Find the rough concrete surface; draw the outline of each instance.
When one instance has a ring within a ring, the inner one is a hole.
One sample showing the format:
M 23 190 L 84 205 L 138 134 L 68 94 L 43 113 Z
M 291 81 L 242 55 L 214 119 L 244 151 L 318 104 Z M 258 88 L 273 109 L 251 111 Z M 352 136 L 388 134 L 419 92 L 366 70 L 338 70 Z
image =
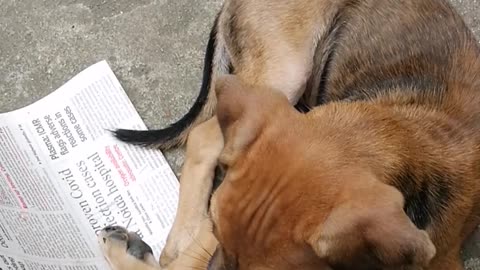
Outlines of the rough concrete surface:
M 60 86 L 83 69 L 100 60 L 106 59 L 118 77 L 142 117 L 150 128 L 161 127 L 177 119 L 186 112 L 196 96 L 200 83 L 203 54 L 209 28 L 222 1 L 218 0 L 57 0 L 0 0 L 0 112 L 5 112 L 23 107 L 43 97 Z M 465 17 L 467 23 L 480 39 L 480 0 L 451 0 Z M 468 269 L 480 270 L 480 232 L 477 232 L 464 251 L 465 263 Z M 165 154 L 178 175 L 183 158 L 182 152 L 178 150 Z

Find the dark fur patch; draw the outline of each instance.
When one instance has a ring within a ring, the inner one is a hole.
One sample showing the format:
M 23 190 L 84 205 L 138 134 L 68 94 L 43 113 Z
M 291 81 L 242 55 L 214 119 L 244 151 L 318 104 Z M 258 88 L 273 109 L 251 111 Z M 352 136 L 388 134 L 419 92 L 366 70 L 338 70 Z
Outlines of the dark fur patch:
M 434 170 L 427 172 L 419 172 L 415 173 L 411 168 L 405 167 L 397 175 L 393 180 L 393 184 L 401 191 L 405 198 L 405 203 L 404 210 L 415 225 L 420 229 L 425 229 L 433 222 L 439 221 L 443 213 L 448 207 L 453 198 L 453 191 L 452 182 L 455 179 L 450 175 L 439 170 Z
M 384 96 L 398 91 L 407 92 L 411 92 L 411 96 L 416 98 L 411 100 L 411 103 L 422 103 L 421 99 L 422 95 L 429 98 L 433 96 L 432 93 L 435 93 L 435 97 L 439 99 L 443 97 L 443 94 L 446 90 L 446 86 L 441 81 L 427 78 L 428 77 L 421 77 L 418 75 L 408 74 L 406 75 L 400 75 L 395 77 L 374 79 L 366 80 L 355 85 L 355 89 L 347 89 L 339 98 L 342 100 L 356 101 L 354 100 L 370 100 Z
M 304 100 L 301 99 L 295 106 L 295 109 L 300 112 L 303 113 L 308 113 L 311 109 Z
M 318 95 L 316 99 L 317 105 L 325 103 L 326 85 L 329 77 L 330 67 L 332 63 L 335 54 L 335 50 L 337 45 L 336 41 L 341 33 L 342 25 L 342 13 L 338 12 L 334 17 L 327 35 L 329 38 L 326 46 L 327 50 L 326 55 L 327 53 L 326 59 L 324 65 L 321 69 L 320 76 L 320 81 L 319 86 Z

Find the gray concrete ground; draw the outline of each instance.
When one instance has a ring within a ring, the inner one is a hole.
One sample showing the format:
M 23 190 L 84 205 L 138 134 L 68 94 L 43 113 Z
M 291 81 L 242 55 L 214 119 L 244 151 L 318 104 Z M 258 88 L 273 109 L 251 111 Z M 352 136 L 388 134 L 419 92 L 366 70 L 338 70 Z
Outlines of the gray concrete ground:
M 106 59 L 118 77 L 139 112 L 149 127 L 162 127 L 183 115 L 193 101 L 199 88 L 203 53 L 209 28 L 222 1 L 218 0 L 72 0 L 0 0 L 0 112 L 5 112 L 23 107 L 41 98 L 57 88 L 83 69 L 100 60 Z M 480 0 L 452 0 L 476 34 L 480 39 Z M 480 231 L 468 244 L 464 256 L 468 269 L 480 270 Z M 177 173 L 183 160 L 181 150 L 167 153 L 168 160 Z

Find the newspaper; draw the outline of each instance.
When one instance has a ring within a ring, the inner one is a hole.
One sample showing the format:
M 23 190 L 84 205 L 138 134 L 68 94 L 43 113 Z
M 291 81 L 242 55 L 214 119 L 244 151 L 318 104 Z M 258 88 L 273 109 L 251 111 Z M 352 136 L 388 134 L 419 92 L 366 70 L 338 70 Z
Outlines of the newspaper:
M 120 225 L 138 233 L 150 245 L 157 257 L 163 247 L 175 215 L 178 199 L 178 181 L 161 152 L 125 144 L 115 139 L 109 131 L 118 128 L 145 128 L 144 124 L 113 73 L 106 62 L 102 61 L 86 69 L 50 95 L 33 104 L 16 111 L 0 114 L 0 269 L 76 269 L 80 270 L 109 269 L 96 241 L 96 234 L 107 225 Z

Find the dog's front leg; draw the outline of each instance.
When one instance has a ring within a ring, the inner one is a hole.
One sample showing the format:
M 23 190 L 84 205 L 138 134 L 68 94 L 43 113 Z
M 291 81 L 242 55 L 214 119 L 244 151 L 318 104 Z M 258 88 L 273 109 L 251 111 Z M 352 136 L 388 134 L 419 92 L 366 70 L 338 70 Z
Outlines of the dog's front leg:
M 211 232 L 211 224 L 208 215 L 208 204 L 213 184 L 214 172 L 218 158 L 223 147 L 223 138 L 216 116 L 209 120 L 195 127 L 190 134 L 187 141 L 185 161 L 180 179 L 180 192 L 179 203 L 174 223 L 168 237 L 166 245 L 160 257 L 160 263 L 163 267 L 170 266 L 169 268 L 173 268 L 172 262 L 175 261 L 174 265 L 190 265 L 191 263 L 202 264 L 208 261 L 209 253 L 212 253 L 216 245 L 216 241 Z
M 176 216 L 165 247 L 162 252 L 159 265 L 153 257 L 150 247 L 133 233 L 121 227 L 105 227 L 99 235 L 99 242 L 104 254 L 110 265 L 115 270 L 142 270 L 165 269 L 175 270 L 184 269 L 198 269 L 206 268 L 210 257 L 218 243 L 212 233 L 211 221 L 208 215 L 208 205 L 213 183 L 214 173 L 218 158 L 223 147 L 223 138 L 216 116 L 193 129 L 187 141 L 185 161 L 180 179 L 180 192 L 179 203 Z

